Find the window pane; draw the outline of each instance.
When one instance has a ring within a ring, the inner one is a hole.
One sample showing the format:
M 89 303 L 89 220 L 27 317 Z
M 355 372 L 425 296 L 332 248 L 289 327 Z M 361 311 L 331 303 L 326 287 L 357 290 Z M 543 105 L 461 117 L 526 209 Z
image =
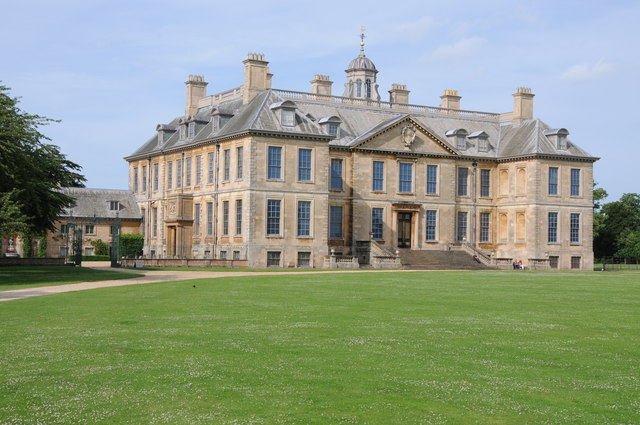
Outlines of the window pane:
M 413 164 L 405 163 L 399 163 L 399 192 L 404 192 L 408 193 L 412 192 L 412 174 Z
M 297 232 L 298 236 L 310 236 L 310 227 L 311 201 L 299 201 L 298 204 L 297 219 L 298 217 L 297 226 Z
M 580 194 L 580 169 L 571 169 L 571 196 L 579 196 Z
M 437 210 L 426 210 L 426 241 L 432 241 L 436 240 Z
M 468 169 L 466 168 L 458 168 L 458 180 L 457 195 L 460 196 L 467 196 L 468 192 Z
M 372 191 L 382 191 L 384 186 L 384 162 L 380 161 L 374 161 L 373 164 Z
M 490 170 L 486 169 L 482 169 L 481 172 L 481 191 L 480 196 L 483 197 L 489 197 L 490 195 Z
M 343 228 L 343 206 L 330 206 L 330 233 L 329 237 L 332 239 L 341 239 L 343 236 L 342 230 Z
M 457 241 L 466 241 L 467 231 L 467 213 L 465 212 L 458 212 L 457 217 Z
M 298 154 L 298 181 L 311 181 L 312 154 L 312 149 L 299 149 Z
M 268 149 L 268 173 L 267 178 L 272 179 L 281 179 L 281 154 L 282 148 L 278 147 L 270 146 Z
M 491 239 L 489 239 L 490 221 L 490 213 L 480 213 L 480 242 L 487 242 Z
M 558 168 L 556 167 L 550 167 L 549 170 L 548 195 L 557 195 L 558 193 Z
M 342 190 L 342 159 L 337 159 L 333 158 L 335 159 L 331 159 L 331 167 L 330 190 Z
M 371 230 L 373 235 L 373 239 L 383 239 L 383 208 L 372 208 L 372 228 Z
M 570 218 L 570 243 L 580 243 L 580 213 L 571 213 Z
M 280 200 L 268 200 L 267 205 L 267 235 L 280 235 Z
M 437 194 L 437 165 L 427 165 L 427 185 L 426 194 Z
M 554 212 L 550 212 L 549 214 L 548 212 L 548 241 L 549 243 L 553 243 L 557 242 L 557 224 L 558 213 Z

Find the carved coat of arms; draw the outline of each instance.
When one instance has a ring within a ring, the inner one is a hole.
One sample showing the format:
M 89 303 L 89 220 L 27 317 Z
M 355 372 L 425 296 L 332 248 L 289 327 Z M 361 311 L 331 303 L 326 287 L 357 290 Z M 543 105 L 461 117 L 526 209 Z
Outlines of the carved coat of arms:
M 414 141 L 416 136 L 416 130 L 414 126 L 410 124 L 407 125 L 403 127 L 401 134 L 402 136 L 402 140 L 405 146 L 405 147 L 410 148 Z

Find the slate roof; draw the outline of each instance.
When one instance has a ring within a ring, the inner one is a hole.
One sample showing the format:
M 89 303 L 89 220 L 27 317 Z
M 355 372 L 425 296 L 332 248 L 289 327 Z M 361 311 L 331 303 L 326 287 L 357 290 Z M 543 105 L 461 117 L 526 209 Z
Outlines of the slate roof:
M 451 115 L 416 111 L 406 111 L 384 108 L 359 107 L 353 104 L 336 102 L 328 102 L 324 99 L 314 100 L 312 96 L 296 96 L 295 92 L 288 92 L 276 90 L 266 90 L 258 95 L 247 105 L 242 105 L 242 99 L 234 99 L 200 109 L 197 114 L 198 119 L 210 121 L 198 129 L 194 138 L 180 139 L 180 132 L 176 131 L 160 146 L 156 134 L 130 156 L 135 157 L 204 142 L 210 139 L 229 137 L 249 131 L 265 132 L 294 137 L 313 137 L 327 140 L 331 146 L 356 149 L 365 145 L 367 140 L 385 128 L 409 117 L 463 157 L 508 158 L 526 155 L 548 155 L 597 160 L 568 139 L 568 150 L 558 150 L 547 135 L 552 128 L 538 119 L 527 120 L 516 126 L 510 122 L 500 123 L 497 118 L 477 117 L 461 114 Z M 467 139 L 466 149 L 457 150 L 455 138 L 446 134 L 456 129 L 465 129 L 469 135 L 483 132 L 488 135 L 489 148 L 487 152 L 478 151 L 477 139 Z M 296 104 L 296 125 L 292 127 L 282 126 L 280 118 L 281 109 L 276 106 L 287 100 L 292 101 Z M 222 109 L 234 114 L 221 128 L 214 128 L 211 118 L 214 108 Z M 327 127 L 320 124 L 321 119 L 333 116 L 341 120 L 340 130 L 336 137 L 329 136 Z M 170 125 L 177 125 L 182 117 L 171 120 Z
M 64 210 L 62 217 L 116 218 L 116 212 L 119 219 L 130 219 L 141 220 L 141 214 L 133 192 L 126 190 L 102 189 L 80 188 L 62 188 L 61 191 L 66 194 L 75 198 L 75 206 Z M 118 201 L 120 208 L 117 212 L 110 209 L 111 201 Z

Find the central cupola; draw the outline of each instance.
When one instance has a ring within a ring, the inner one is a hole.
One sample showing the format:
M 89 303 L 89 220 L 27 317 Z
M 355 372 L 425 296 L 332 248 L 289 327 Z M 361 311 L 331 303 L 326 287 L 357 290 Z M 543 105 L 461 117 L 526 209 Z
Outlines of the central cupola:
M 364 50 L 364 41 L 365 35 L 361 32 L 360 52 L 359 56 L 352 60 L 345 71 L 347 75 L 343 97 L 355 98 L 369 100 L 380 101 L 380 96 L 378 92 L 378 85 L 376 82 L 376 75 L 378 72 L 374 64 L 370 59 L 366 57 Z

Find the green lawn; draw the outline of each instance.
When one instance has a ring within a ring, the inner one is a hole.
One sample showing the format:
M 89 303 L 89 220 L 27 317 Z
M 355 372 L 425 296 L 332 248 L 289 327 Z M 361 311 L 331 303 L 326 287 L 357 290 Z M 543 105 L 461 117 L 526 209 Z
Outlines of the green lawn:
M 82 282 L 122 279 L 139 276 L 139 274 L 130 273 L 115 271 L 110 271 L 96 270 L 82 267 L 60 266 L 34 266 L 32 267 L 20 266 L 14 267 L 0 267 L 0 291 L 46 286 L 59 285 Z
M 0 424 L 561 424 L 638 424 L 640 410 L 640 273 L 416 272 L 236 277 L 100 289 L 0 303 Z

